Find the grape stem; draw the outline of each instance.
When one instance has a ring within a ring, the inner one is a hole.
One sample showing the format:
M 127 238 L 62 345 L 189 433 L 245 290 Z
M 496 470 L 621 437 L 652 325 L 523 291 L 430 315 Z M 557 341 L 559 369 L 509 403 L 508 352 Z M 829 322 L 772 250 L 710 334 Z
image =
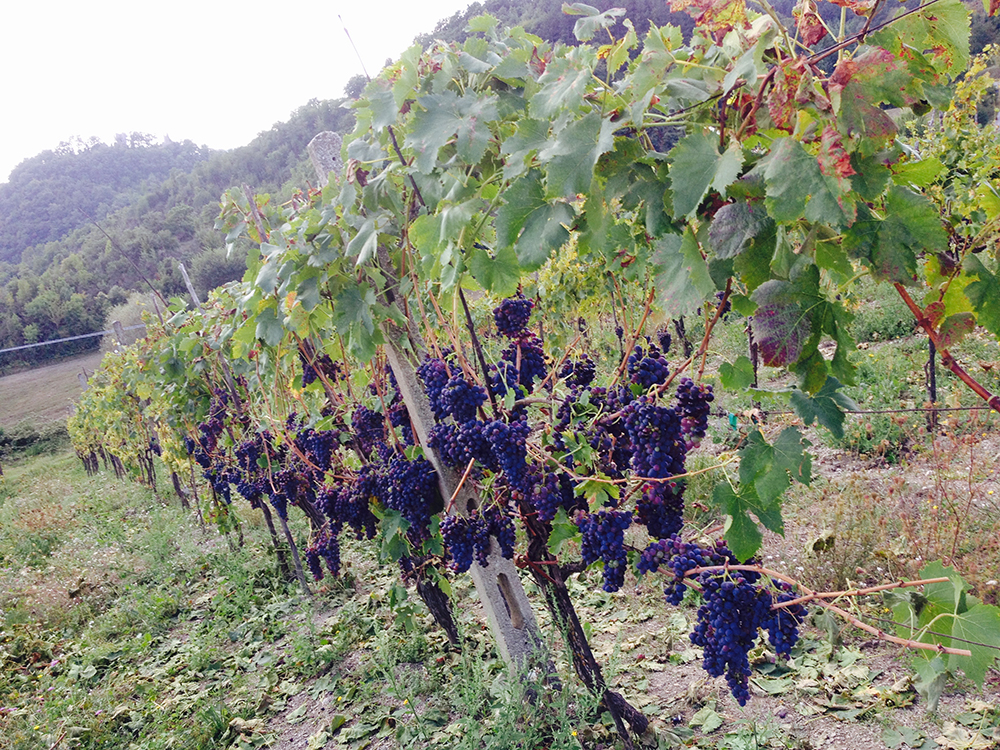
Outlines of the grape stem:
M 720 566 L 708 566 L 694 568 L 686 572 L 685 577 L 692 577 L 703 572 L 712 573 L 722 573 L 730 571 L 742 571 L 753 572 L 779 580 L 794 586 L 812 596 L 810 600 L 838 615 L 856 627 L 875 636 L 876 638 L 910 648 L 932 651 L 960 656 L 971 657 L 971 651 L 946 647 L 940 644 L 925 643 L 913 640 L 900 638 L 891 635 L 862 621 L 841 608 L 824 600 L 819 596 L 854 595 L 861 592 L 835 592 L 824 594 L 818 594 L 794 579 L 772 570 L 754 565 L 727 565 Z M 915 585 L 934 582 L 945 582 L 951 579 L 944 578 L 909 582 L 899 582 L 880 587 L 873 587 L 873 591 L 895 588 L 905 585 Z
M 474 458 L 470 460 L 468 465 L 449 500 L 448 504 L 445 511 L 446 515 L 450 514 L 454 504 L 475 463 L 476 459 Z
M 943 577 L 942 578 L 926 579 L 910 581 L 902 581 L 866 588 L 832 592 L 814 592 L 799 598 L 775 604 L 771 609 L 779 609 L 819 599 L 836 599 L 843 597 L 865 595 L 898 588 L 948 582 L 950 579 Z

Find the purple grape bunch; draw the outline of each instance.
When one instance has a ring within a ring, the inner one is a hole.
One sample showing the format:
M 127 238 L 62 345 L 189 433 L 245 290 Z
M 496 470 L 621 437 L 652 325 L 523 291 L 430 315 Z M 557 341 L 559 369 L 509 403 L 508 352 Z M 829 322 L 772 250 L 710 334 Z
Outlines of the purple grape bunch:
M 603 576 L 604 582 L 602 588 L 608 593 L 618 591 L 624 583 L 624 576 L 628 566 L 627 555 L 624 545 L 624 533 L 632 523 L 632 513 L 614 510 L 602 510 L 595 513 L 583 515 L 577 520 L 577 525 L 582 534 L 581 551 L 584 564 L 589 565 L 599 559 L 604 561 Z
M 686 438 L 686 446 L 689 451 L 699 446 L 706 434 L 708 419 L 711 409 L 710 405 L 714 400 L 713 386 L 704 384 L 696 385 L 690 378 L 684 377 L 677 388 L 678 409 L 681 415 L 681 428 Z

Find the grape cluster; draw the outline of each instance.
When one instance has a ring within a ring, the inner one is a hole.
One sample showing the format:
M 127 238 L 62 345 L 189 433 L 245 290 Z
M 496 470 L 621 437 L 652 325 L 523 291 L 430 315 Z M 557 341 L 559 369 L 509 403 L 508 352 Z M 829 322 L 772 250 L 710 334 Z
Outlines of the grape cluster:
M 496 467 L 503 472 L 508 482 L 515 487 L 522 487 L 527 467 L 527 438 L 530 432 L 530 427 L 526 418 L 512 421 L 509 424 L 499 420 L 488 422 L 483 428 L 482 433 L 490 448 L 492 460 L 482 461 L 490 468 Z
M 525 492 L 528 500 L 537 513 L 538 519 L 546 523 L 552 521 L 559 507 L 563 507 L 569 513 L 579 507 L 581 500 L 575 494 L 572 479 L 566 472 L 541 471 L 535 470 L 529 475 L 529 479 L 525 485 Z
M 530 319 L 531 312 L 534 306 L 534 302 L 526 298 L 521 293 L 515 297 L 504 299 L 497 308 L 493 310 L 495 324 L 499 333 L 503 336 L 513 338 L 520 336 L 527 327 Z
M 340 368 L 338 363 L 333 362 L 329 355 L 323 354 L 315 358 L 315 366 L 311 364 L 305 353 L 300 348 L 299 353 L 299 358 L 302 369 L 302 386 L 305 387 L 316 381 L 318 378 L 317 370 L 322 373 L 332 382 L 338 378 L 340 373 Z
M 771 619 L 772 595 L 764 588 L 754 585 L 755 575 L 731 570 L 727 576 L 705 573 L 699 576 L 704 601 L 697 613 L 697 624 L 690 636 L 692 643 L 703 648 L 703 667 L 712 677 L 724 676 L 734 697 L 741 706 L 745 706 L 749 698 L 749 678 L 751 671 L 747 655 L 757 639 L 759 629 Z
M 423 383 L 434 415 L 437 420 L 443 420 L 447 415 L 447 410 L 441 400 L 441 394 L 450 380 L 449 367 L 444 359 L 426 357 L 417 370 L 417 374 Z
M 637 345 L 627 359 L 627 369 L 631 381 L 639 386 L 645 391 L 655 385 L 660 385 L 666 382 L 669 370 L 667 361 L 662 355 L 655 345 L 649 345 L 648 352 L 644 352 L 643 348 Z
M 636 475 L 655 479 L 664 479 L 683 473 L 686 456 L 686 448 L 681 431 L 681 422 L 674 409 L 659 406 L 644 397 L 630 405 L 625 420 L 625 428 L 633 450 L 631 465 Z M 643 490 L 643 495 L 637 503 L 638 520 L 646 526 L 653 537 L 666 537 L 679 531 L 683 525 L 683 487 L 678 484 L 663 482 L 648 482 Z
M 564 380 L 570 389 L 583 388 L 591 385 L 596 375 L 596 365 L 588 355 L 584 354 L 575 360 L 567 359 L 558 372 L 558 377 Z
M 487 399 L 486 391 L 482 387 L 470 383 L 460 374 L 456 373 L 447 382 L 436 398 L 443 414 L 450 415 L 458 424 L 475 419 L 477 410 Z
M 431 429 L 428 442 L 430 446 L 436 450 L 444 463 L 452 468 L 464 470 L 471 460 L 475 459 L 492 468 L 493 462 L 490 446 L 483 432 L 484 422 L 477 420 L 472 420 L 458 425 L 450 423 L 438 422 Z
M 309 428 L 299 431 L 295 437 L 296 446 L 322 473 L 331 469 L 333 452 L 339 444 L 339 432 L 334 430 L 323 430 L 319 431 Z
M 447 552 L 448 560 L 448 567 L 452 570 L 459 573 L 468 571 L 472 564 L 473 558 L 473 546 L 469 519 L 455 515 L 450 515 L 441 520 L 439 529 Z
M 515 532 L 512 520 L 506 510 L 498 506 L 491 506 L 484 511 L 474 510 L 466 517 L 449 515 L 442 519 L 439 528 L 445 545 L 449 568 L 456 572 L 466 572 L 470 568 L 474 558 L 480 567 L 487 567 L 491 544 L 491 538 L 496 538 L 502 556 L 506 559 L 511 559 L 514 553 L 515 539 Z
M 698 446 L 705 436 L 708 424 L 708 417 L 711 409 L 710 405 L 714 400 L 714 393 L 711 385 L 697 385 L 689 378 L 685 377 L 681 381 L 677 389 L 678 408 L 681 414 L 681 428 L 686 438 L 686 446 L 689 451 Z
M 324 529 L 317 537 L 312 544 L 305 549 L 305 556 L 307 565 L 314 579 L 318 581 L 324 577 L 321 561 L 325 561 L 330 572 L 335 577 L 339 575 L 341 564 L 339 539 L 336 533 L 329 530 Z
M 604 561 L 603 576 L 604 580 L 603 589 L 608 592 L 618 591 L 624 583 L 624 577 L 627 566 L 627 555 L 624 545 L 624 532 L 631 525 L 633 513 L 613 510 L 603 510 L 579 517 L 577 524 L 582 534 L 581 550 L 583 562 L 588 565 L 599 559 Z
M 770 618 L 764 625 L 768 633 L 769 640 L 778 655 L 789 658 L 791 650 L 798 640 L 798 628 L 806 615 L 806 608 L 800 603 L 777 609 L 772 609 Z M 778 604 L 791 601 L 799 597 L 786 582 L 772 582 L 777 592 L 774 602 Z
M 377 412 L 373 411 L 362 405 L 357 407 L 352 414 L 352 423 L 353 433 L 363 452 L 367 455 L 383 441 L 385 435 L 384 426 L 385 421 L 383 415 Z
M 728 549 L 724 541 L 719 540 L 713 548 L 706 548 L 696 543 L 684 541 L 675 534 L 652 543 L 643 551 L 637 564 L 637 568 L 640 574 L 655 573 L 662 567 L 668 567 L 673 574 L 673 579 L 669 580 L 664 588 L 664 594 L 668 603 L 676 606 L 681 602 L 687 589 L 685 582 L 685 576 L 691 569 L 737 563 L 737 559 Z
M 397 453 L 388 462 L 379 474 L 376 487 L 380 501 L 387 507 L 399 512 L 410 524 L 407 534 L 413 544 L 418 545 L 429 536 L 430 519 L 433 514 L 441 510 L 442 506 L 437 475 L 432 465 L 423 456 L 411 461 Z

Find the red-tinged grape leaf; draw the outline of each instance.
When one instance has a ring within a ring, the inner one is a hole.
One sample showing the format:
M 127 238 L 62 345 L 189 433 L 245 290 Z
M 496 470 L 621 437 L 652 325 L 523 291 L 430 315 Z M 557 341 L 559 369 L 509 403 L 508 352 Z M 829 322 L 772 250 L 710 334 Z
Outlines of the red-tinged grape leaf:
M 710 244 L 717 257 L 725 259 L 734 257 L 744 250 L 755 237 L 773 227 L 774 223 L 768 214 L 763 204 L 738 201 L 721 207 L 713 217 L 709 232 Z
M 829 0 L 835 5 L 847 8 L 853 11 L 858 15 L 865 16 L 869 13 L 876 3 L 877 0 Z
M 837 178 L 823 174 L 818 159 L 809 154 L 797 140 L 787 137 L 775 139 L 764 173 L 767 189 L 766 203 L 770 214 L 777 222 L 791 222 L 801 218 L 838 227 L 847 227 L 853 223 L 856 215 L 856 200 L 854 194 L 841 188 Z
M 1000 0 L 983 0 L 984 9 L 988 16 L 995 16 L 1000 8 Z
M 657 268 L 654 282 L 657 288 L 664 312 L 674 318 L 689 314 L 699 307 L 706 299 L 714 295 L 716 288 L 710 276 L 708 265 L 702 256 L 693 233 L 688 229 L 683 236 L 665 235 L 656 241 L 652 261 Z
M 670 153 L 671 164 L 669 173 L 673 195 L 673 214 L 675 218 L 692 217 L 710 188 L 722 193 L 739 175 L 743 160 L 742 150 L 738 146 L 730 148 L 720 155 L 717 149 L 717 137 L 707 132 L 695 131 L 680 140 Z
M 924 316 L 930 321 L 931 325 L 936 327 L 945 317 L 945 303 L 942 301 L 935 301 L 928 305 L 924 310 Z
M 976 323 L 975 316 L 967 312 L 963 312 L 948 316 L 942 323 L 938 332 L 941 346 L 946 349 L 953 347 L 967 335 L 975 330 Z
M 824 386 L 813 397 L 799 389 L 791 391 L 790 402 L 797 415 L 802 419 L 805 426 L 810 426 L 815 421 L 827 428 L 834 437 L 839 440 L 843 437 L 844 410 L 858 410 L 857 404 L 845 394 L 838 392 L 842 385 L 837 378 L 829 376 Z
M 821 173 L 826 176 L 835 178 L 840 189 L 845 192 L 851 189 L 852 184 L 849 178 L 855 174 L 849 155 L 844 146 L 839 132 L 832 127 L 828 126 L 823 130 L 818 158 Z
M 749 24 L 746 11 L 745 0 L 671 0 L 671 12 L 685 12 L 694 18 L 697 26 L 710 32 L 728 31 L 735 27 L 742 28 L 747 28 Z
M 967 68 L 970 58 L 969 36 L 970 32 L 970 17 L 968 8 L 959 0 L 939 0 L 920 11 L 895 20 L 889 29 L 882 31 L 884 35 L 887 31 L 904 46 L 923 51 L 924 57 L 930 61 L 939 72 L 956 75 Z
M 995 335 L 1000 335 L 1000 278 L 989 270 L 980 260 L 977 255 L 968 254 L 963 262 L 964 273 L 977 278 L 965 287 L 965 295 L 972 305 L 977 317 L 978 323 Z
M 827 35 L 827 30 L 819 16 L 817 6 L 814 0 L 799 0 L 793 8 L 793 14 L 796 19 L 796 25 L 800 40 L 807 46 L 811 47 Z
M 799 304 L 794 285 L 789 282 L 780 280 L 770 280 L 760 285 L 752 296 L 758 307 L 754 315 L 754 329 L 763 363 L 768 366 L 777 367 L 788 366 L 797 361 L 811 333 L 811 322 Z
M 775 126 L 791 133 L 795 126 L 798 108 L 796 100 L 796 93 L 803 78 L 803 62 L 793 60 L 786 60 L 779 64 L 776 70 L 772 85 L 767 94 L 766 99 L 769 113 Z

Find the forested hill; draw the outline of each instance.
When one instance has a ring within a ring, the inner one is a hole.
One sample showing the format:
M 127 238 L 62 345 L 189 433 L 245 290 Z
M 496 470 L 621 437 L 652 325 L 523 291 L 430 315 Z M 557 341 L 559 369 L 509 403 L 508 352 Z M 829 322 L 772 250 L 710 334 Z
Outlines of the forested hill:
M 113 210 L 124 207 L 139 198 L 148 183 L 162 181 L 174 170 L 189 171 L 209 157 L 209 151 L 190 142 L 154 144 L 151 136 L 139 133 L 119 135 L 111 146 L 93 138 L 85 141 L 78 138 L 24 161 L 11 173 L 9 182 L 0 186 L 0 261 L 18 262 L 22 251 L 28 247 L 60 239 L 87 220 L 87 216 L 103 217 Z
M 139 133 L 121 137 L 114 145 L 78 140 L 23 161 L 0 188 L 0 349 L 84 334 L 103 329 L 108 308 L 125 301 L 130 291 L 144 288 L 143 275 L 166 297 L 185 292 L 176 264 L 182 261 L 191 269 L 201 293 L 243 274 L 244 260 L 225 258 L 223 238 L 213 228 L 221 194 L 231 186 L 249 185 L 256 193 L 269 193 L 279 200 L 314 181 L 305 146 L 318 131 L 331 130 L 347 133 L 353 126 L 353 114 L 342 99 L 307 103 L 245 146 L 229 151 L 214 151 L 186 142 L 157 144 Z M 97 347 L 98 339 L 86 339 L 59 345 L 0 354 L 0 372 Z M 95 219 L 114 242 L 91 222 Z

